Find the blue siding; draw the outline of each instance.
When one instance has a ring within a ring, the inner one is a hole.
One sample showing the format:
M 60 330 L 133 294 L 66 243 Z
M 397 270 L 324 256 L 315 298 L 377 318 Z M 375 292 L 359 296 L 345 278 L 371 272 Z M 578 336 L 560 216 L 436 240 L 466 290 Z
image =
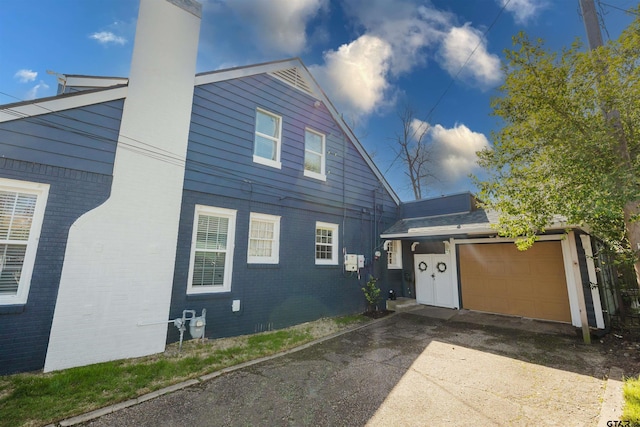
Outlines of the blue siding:
M 59 167 L 101 174 L 111 174 L 122 113 L 123 101 L 119 100 L 17 120 L 0 124 L 0 157 L 44 164 Z
M 323 317 L 362 311 L 367 306 L 361 289 L 370 274 L 380 278 L 383 293 L 389 292 L 384 258 L 373 262 L 373 252 L 381 249 L 379 234 L 397 219 L 397 206 L 355 147 L 348 139 L 323 105 L 315 107 L 315 99 L 266 74 L 195 87 L 192 117 L 171 309 L 171 318 L 180 317 L 183 309 L 207 310 L 207 338 L 251 333 L 271 328 L 275 329 Z M 223 294 L 186 295 L 194 210 L 196 204 L 233 209 L 237 210 L 236 236 L 231 291 Z M 255 212 L 281 216 L 280 261 L 278 265 L 247 264 L 249 213 Z M 316 221 L 340 224 L 339 251 L 366 255 L 367 265 L 360 278 L 343 271 L 342 255 L 338 266 L 315 266 L 315 227 Z M 253 163 L 255 115 L 258 107 L 282 116 L 282 170 Z M 304 132 L 306 127 L 326 135 L 326 182 L 304 176 Z M 233 314 L 231 307 L 233 299 L 241 300 L 241 311 Z M 176 341 L 179 336 L 176 328 L 169 328 L 168 341 Z
M 0 375 L 42 369 L 44 362 L 66 245 L 69 228 L 79 216 L 102 203 L 108 197 L 111 185 L 111 177 L 77 170 L 60 168 L 31 162 L 26 162 L 2 158 L 0 162 L 0 177 L 5 178 L 51 184 L 27 303 L 19 306 L 0 306 Z
M 470 212 L 476 209 L 474 196 L 470 193 L 466 192 L 464 193 L 444 196 L 436 198 L 425 199 L 409 202 L 401 203 L 401 218 L 418 218 L 438 215 L 453 214 L 457 213 Z
M 171 310 L 171 318 L 179 317 L 184 309 L 208 310 L 207 337 L 228 336 L 287 326 L 321 317 L 362 311 L 366 305 L 361 289 L 370 273 L 380 278 L 383 292 L 389 291 L 384 258 L 372 262 L 374 250 L 381 250 L 380 232 L 396 221 L 398 208 L 393 199 L 323 105 L 315 107 L 315 99 L 266 74 L 196 87 L 190 132 Z M 24 306 L 0 306 L 0 374 L 42 369 L 44 361 L 61 272 L 69 227 L 79 216 L 108 199 L 123 104 L 120 100 L 0 124 L 0 177 L 51 184 L 28 301 Z M 231 293 L 187 297 L 186 292 L 194 209 L 195 204 L 238 209 L 234 266 Z M 281 216 L 280 263 L 274 266 L 247 264 L 247 242 L 250 211 Z M 338 266 L 316 266 L 314 258 L 315 221 L 340 224 L 340 251 L 366 255 L 367 265 L 361 277 L 343 272 L 342 257 Z M 278 114 L 283 118 L 282 170 L 253 163 L 255 113 L 257 106 Z M 303 176 L 304 127 L 325 133 L 327 147 L 326 182 Z M 241 312 L 231 313 L 232 299 L 241 299 Z M 177 331 L 170 327 L 168 340 L 178 339 Z
M 379 278 L 384 269 L 382 260 L 371 261 L 371 246 L 375 240 L 371 230 L 374 224 L 370 216 L 330 215 L 314 211 L 260 203 L 245 199 L 221 197 L 216 195 L 184 191 L 170 318 L 180 317 L 183 309 L 193 309 L 199 313 L 203 308 L 207 308 L 207 323 L 206 336 L 210 338 L 245 334 L 263 330 L 280 328 L 326 316 L 363 312 L 366 304 L 361 289 L 370 273 Z M 231 291 L 226 293 L 202 295 L 186 295 L 194 209 L 195 204 L 237 209 L 233 273 Z M 339 236 L 341 248 L 346 246 L 351 253 L 366 254 L 368 264 L 360 279 L 354 274 L 343 272 L 342 261 L 336 266 L 316 266 L 314 257 L 316 220 L 340 224 Z M 281 216 L 280 261 L 278 265 L 247 264 L 248 229 L 250 211 Z M 170 327 L 168 340 L 173 342 L 179 338 L 177 328 Z M 231 305 L 234 299 L 241 300 L 241 311 L 237 313 L 232 312 Z M 384 293 L 388 292 L 388 287 L 382 286 Z
M 185 189 L 236 197 L 239 192 L 243 192 L 245 197 L 256 197 L 261 201 L 272 203 L 287 199 L 287 203 L 312 203 L 317 206 L 342 206 L 344 201 L 349 209 L 360 210 L 364 207 L 372 209 L 371 199 L 375 190 L 382 187 L 364 160 L 333 120 L 324 106 L 314 107 L 315 99 L 267 75 L 261 75 L 196 87 L 185 178 Z M 255 113 L 258 106 L 283 117 L 282 154 L 282 170 L 254 163 L 253 152 Z M 327 153 L 327 182 L 303 176 L 304 128 L 309 127 L 326 135 Z M 396 205 L 389 196 L 380 200 L 383 210 L 395 216 Z

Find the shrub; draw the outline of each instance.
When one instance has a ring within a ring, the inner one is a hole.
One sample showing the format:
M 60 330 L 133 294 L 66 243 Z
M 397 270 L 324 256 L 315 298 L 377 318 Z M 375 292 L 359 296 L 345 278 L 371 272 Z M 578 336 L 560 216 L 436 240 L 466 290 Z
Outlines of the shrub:
M 363 291 L 369 307 L 369 311 L 377 311 L 379 302 L 382 300 L 380 288 L 377 285 L 377 279 L 370 275 L 365 287 L 362 288 L 362 292 Z

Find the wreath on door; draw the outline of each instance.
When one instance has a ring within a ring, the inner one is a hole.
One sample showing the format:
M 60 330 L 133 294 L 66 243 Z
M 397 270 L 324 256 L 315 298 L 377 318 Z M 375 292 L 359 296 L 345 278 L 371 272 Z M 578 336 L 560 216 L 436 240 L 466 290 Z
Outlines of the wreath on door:
M 427 270 L 427 264 L 423 261 L 418 264 L 419 271 L 423 272 Z
M 438 272 L 443 273 L 446 271 L 447 267 L 445 263 L 443 262 L 438 262 L 436 266 L 436 270 L 437 268 Z

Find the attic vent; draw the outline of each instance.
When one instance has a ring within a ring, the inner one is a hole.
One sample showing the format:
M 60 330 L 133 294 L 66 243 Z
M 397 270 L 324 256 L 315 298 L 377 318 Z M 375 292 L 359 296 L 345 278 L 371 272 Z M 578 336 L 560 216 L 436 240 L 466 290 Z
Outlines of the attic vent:
M 270 74 L 280 79 L 294 87 L 307 93 L 313 95 L 313 91 L 311 87 L 304 78 L 297 67 L 292 68 L 271 73 Z

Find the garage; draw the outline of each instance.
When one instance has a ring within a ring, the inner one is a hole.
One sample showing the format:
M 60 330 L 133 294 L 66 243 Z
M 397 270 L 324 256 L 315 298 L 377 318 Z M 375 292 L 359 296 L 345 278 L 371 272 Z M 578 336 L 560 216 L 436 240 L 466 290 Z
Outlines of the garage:
M 572 323 L 561 241 L 545 241 L 535 243 L 528 251 L 519 251 L 514 243 L 461 244 L 457 246 L 458 253 L 462 308 L 480 311 Z

